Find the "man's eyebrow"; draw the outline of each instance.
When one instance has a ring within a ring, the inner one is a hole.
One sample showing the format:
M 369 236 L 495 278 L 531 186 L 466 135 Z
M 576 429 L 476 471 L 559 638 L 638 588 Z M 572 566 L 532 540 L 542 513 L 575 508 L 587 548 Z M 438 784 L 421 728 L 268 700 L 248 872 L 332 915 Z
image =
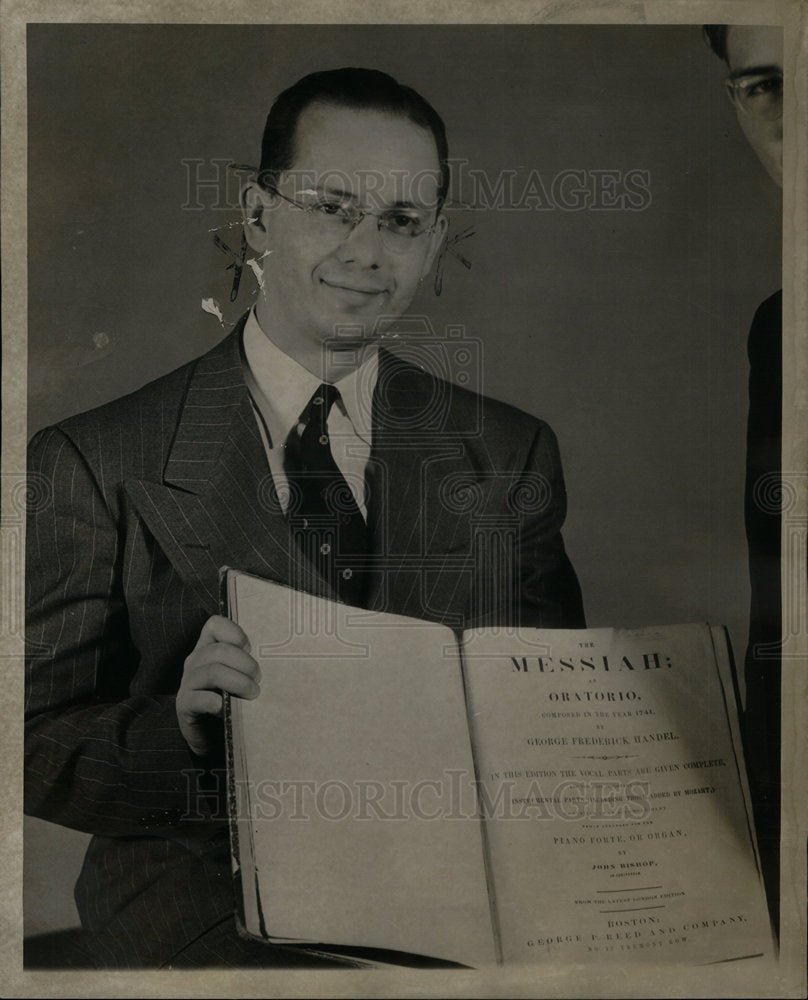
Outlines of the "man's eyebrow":
M 782 67 L 776 64 L 769 64 L 767 65 L 745 67 L 730 73 L 728 79 L 734 81 L 751 76 L 765 75 L 777 73 L 782 74 Z
M 357 201 L 357 196 L 351 192 L 347 192 L 341 189 L 330 187 L 318 187 L 317 189 L 318 193 L 326 194 L 346 200 Z
M 332 187 L 319 187 L 315 190 L 310 188 L 297 193 L 302 194 L 323 194 L 354 202 L 358 202 L 358 196 L 350 192 L 347 192 L 341 189 Z M 409 200 L 398 200 L 386 206 L 386 210 L 404 209 L 427 210 L 429 206 L 419 204 Z

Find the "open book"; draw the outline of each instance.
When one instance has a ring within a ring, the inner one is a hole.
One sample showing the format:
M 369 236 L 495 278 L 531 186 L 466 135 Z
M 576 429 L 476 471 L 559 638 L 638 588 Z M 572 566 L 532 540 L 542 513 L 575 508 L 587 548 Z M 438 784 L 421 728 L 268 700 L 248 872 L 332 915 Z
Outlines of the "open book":
M 456 634 L 441 625 L 350 608 L 228 569 L 225 580 L 229 613 L 246 631 L 262 671 L 261 694 L 254 702 L 231 698 L 226 718 L 230 769 L 231 831 L 243 930 L 275 943 L 309 943 L 409 952 L 478 967 L 497 962 L 570 963 L 602 961 L 700 964 L 772 953 L 772 937 L 758 868 L 725 631 L 702 624 L 626 630 L 491 630 Z

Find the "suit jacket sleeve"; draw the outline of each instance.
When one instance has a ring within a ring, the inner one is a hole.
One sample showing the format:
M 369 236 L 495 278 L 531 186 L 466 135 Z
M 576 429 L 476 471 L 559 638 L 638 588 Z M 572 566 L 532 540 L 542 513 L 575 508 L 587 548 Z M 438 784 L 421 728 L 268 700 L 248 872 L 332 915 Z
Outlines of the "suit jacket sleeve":
M 564 546 L 561 530 L 566 514 L 566 495 L 558 445 L 550 426 L 510 407 L 497 417 L 489 420 L 486 455 L 491 470 L 485 477 L 487 499 L 480 504 L 483 515 L 473 531 L 476 572 L 476 582 L 471 591 L 467 622 L 476 627 L 585 628 L 581 590 Z
M 176 717 L 174 695 L 133 694 L 132 683 L 140 657 L 130 638 L 120 572 L 124 540 L 92 472 L 71 440 L 58 429 L 48 429 L 35 436 L 29 450 L 29 472 L 37 477 L 39 498 L 29 511 L 27 534 L 26 590 L 27 620 L 25 763 L 25 806 L 28 813 L 77 829 L 103 835 L 151 834 L 175 828 L 189 813 L 189 783 L 193 787 L 195 762 L 181 735 Z M 199 804 L 194 801 L 190 811 L 199 820 Z
M 584 628 L 585 622 L 581 591 L 575 572 L 565 550 L 561 532 L 567 510 L 566 491 L 557 439 L 549 426 L 541 421 L 531 449 L 525 475 L 512 494 L 514 506 L 521 516 L 521 530 L 519 538 L 518 593 L 519 625 L 549 628 Z

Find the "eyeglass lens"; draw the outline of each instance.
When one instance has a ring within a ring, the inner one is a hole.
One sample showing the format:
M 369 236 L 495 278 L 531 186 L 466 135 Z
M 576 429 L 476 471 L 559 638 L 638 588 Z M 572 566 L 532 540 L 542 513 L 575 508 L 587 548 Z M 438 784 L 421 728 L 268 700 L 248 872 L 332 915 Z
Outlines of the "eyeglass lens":
M 782 113 L 783 82 L 781 74 L 765 74 L 767 75 L 744 78 L 732 82 L 733 88 L 739 102 L 744 110 L 751 115 L 761 118 L 771 120 L 778 118 Z
M 305 205 L 306 215 L 321 233 L 344 239 L 369 215 L 375 220 L 382 243 L 389 250 L 397 253 L 406 252 L 414 248 L 417 237 L 424 234 L 429 227 L 420 217 L 397 212 L 392 210 L 379 215 L 342 205 L 316 203 Z

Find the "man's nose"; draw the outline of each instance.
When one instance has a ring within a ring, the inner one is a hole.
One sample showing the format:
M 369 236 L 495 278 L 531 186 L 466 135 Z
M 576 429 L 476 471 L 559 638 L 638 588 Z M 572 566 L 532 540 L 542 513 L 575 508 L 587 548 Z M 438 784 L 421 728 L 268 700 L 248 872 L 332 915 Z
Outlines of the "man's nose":
M 353 263 L 362 267 L 379 268 L 381 256 L 384 252 L 377 218 L 367 213 L 351 230 L 338 248 L 338 254 L 342 263 Z

